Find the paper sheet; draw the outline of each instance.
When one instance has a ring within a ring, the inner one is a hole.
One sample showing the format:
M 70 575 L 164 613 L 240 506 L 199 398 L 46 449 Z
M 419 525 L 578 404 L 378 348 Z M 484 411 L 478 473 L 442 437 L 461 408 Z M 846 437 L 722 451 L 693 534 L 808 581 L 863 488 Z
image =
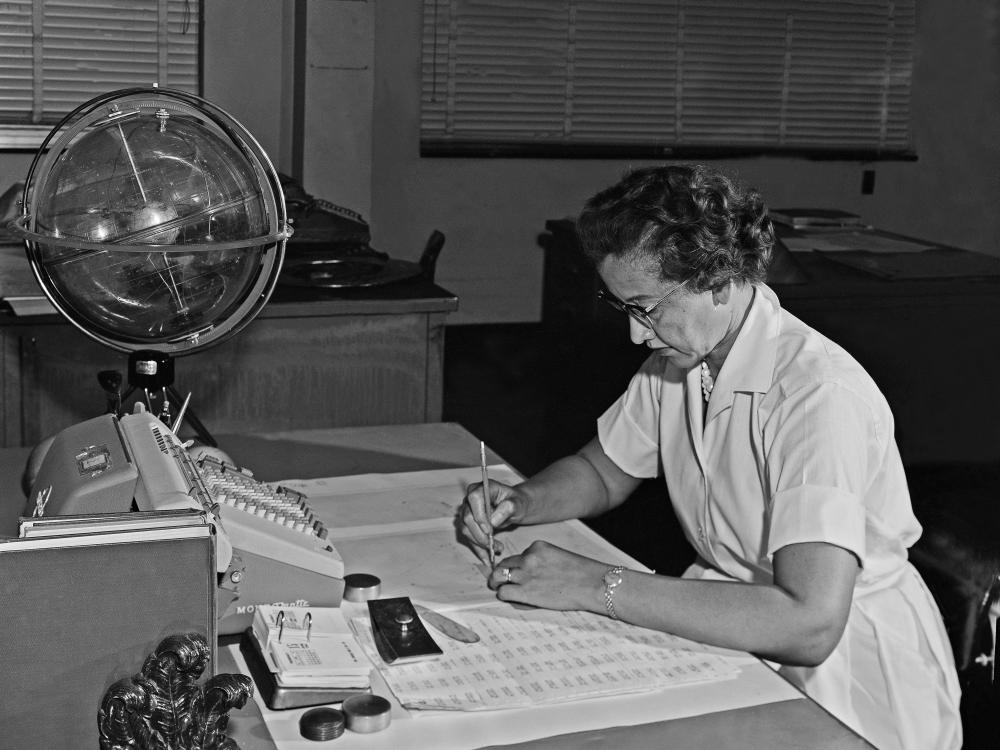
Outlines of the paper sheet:
M 331 540 L 344 561 L 346 573 L 371 573 L 382 579 L 381 597 L 408 596 L 427 605 L 467 605 L 495 601 L 495 594 L 486 587 L 484 566 L 472 549 L 461 542 L 457 521 L 467 484 L 481 480 L 480 467 L 306 480 L 287 480 L 279 483 L 304 493 L 316 517 L 328 528 Z M 580 554 L 642 571 L 648 568 L 614 547 L 581 522 L 573 521 L 502 530 L 495 537 L 504 546 L 500 557 L 521 552 L 539 538 Z M 510 484 L 520 482 L 520 475 L 504 464 L 489 467 L 490 478 Z
M 334 533 L 351 527 L 351 536 L 358 534 L 358 527 L 372 527 L 371 533 L 382 534 L 398 527 L 406 530 L 413 529 L 412 522 L 454 517 L 469 484 L 481 481 L 481 468 L 473 467 L 468 469 L 451 469 L 383 474 L 373 474 L 305 480 L 286 480 L 278 483 L 306 494 L 313 509 L 321 510 L 328 528 Z M 487 467 L 492 479 L 512 485 L 522 480 L 520 475 L 504 464 Z

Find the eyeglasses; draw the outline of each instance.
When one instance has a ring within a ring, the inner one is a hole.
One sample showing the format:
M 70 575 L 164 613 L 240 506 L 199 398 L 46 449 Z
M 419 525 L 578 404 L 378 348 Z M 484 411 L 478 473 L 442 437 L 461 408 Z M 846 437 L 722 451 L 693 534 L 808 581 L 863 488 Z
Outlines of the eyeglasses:
M 598 289 L 597 296 L 617 311 L 625 313 L 647 328 L 653 329 L 654 325 L 650 316 L 658 306 L 675 292 L 686 284 L 687 279 L 672 287 L 662 296 L 646 308 L 633 303 L 621 301 L 606 289 Z

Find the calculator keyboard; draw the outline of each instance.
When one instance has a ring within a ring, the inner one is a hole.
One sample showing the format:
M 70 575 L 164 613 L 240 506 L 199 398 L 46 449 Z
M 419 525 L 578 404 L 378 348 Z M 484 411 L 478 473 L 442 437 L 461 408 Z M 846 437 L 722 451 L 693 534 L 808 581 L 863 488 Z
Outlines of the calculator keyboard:
M 285 487 L 277 487 L 258 481 L 249 470 L 224 463 L 211 456 L 206 456 L 198 460 L 197 464 L 206 485 L 214 500 L 222 506 L 221 512 L 224 519 L 233 515 L 228 509 L 251 515 L 293 531 L 315 536 L 324 541 L 329 534 L 322 522 L 316 519 L 303 494 Z
M 255 479 L 250 471 L 222 462 L 211 456 L 202 456 L 195 463 L 234 552 L 244 567 L 244 574 L 239 583 L 239 596 L 220 617 L 219 634 L 240 633 L 249 626 L 254 609 L 259 604 L 292 603 L 303 606 L 339 606 L 343 591 L 344 562 L 329 540 L 327 528 L 315 515 L 304 495 L 289 488 L 274 486 Z

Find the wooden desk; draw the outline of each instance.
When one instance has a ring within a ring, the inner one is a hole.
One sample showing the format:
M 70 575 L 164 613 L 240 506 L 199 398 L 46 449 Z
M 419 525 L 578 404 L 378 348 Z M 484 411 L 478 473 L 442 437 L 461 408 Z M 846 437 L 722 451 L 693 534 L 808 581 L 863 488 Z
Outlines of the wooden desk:
M 281 432 L 256 436 L 218 435 L 221 446 L 239 463 L 253 469 L 258 479 L 270 480 L 475 466 L 479 461 L 478 441 L 461 426 L 451 423 L 437 423 Z M 576 750 L 580 747 L 646 750 L 651 747 L 669 747 L 754 750 L 807 747 L 822 750 L 872 747 L 840 724 L 815 703 L 804 697 L 662 722 L 615 727 L 615 706 L 590 701 L 586 710 L 606 713 L 609 726 L 602 730 L 565 734 L 504 747 Z M 230 714 L 230 734 L 244 750 L 273 750 L 274 746 L 254 702 Z M 0 449 L 0 479 L 3 487 L 14 488 L 27 448 Z M 4 495 L 0 522 L 5 528 L 24 500 L 11 491 Z M 235 665 L 227 650 L 222 648 L 217 672 L 233 672 Z M 367 735 L 349 735 L 339 741 L 346 746 L 363 747 Z M 778 675 L 761 666 L 769 679 L 782 680 Z M 503 460 L 489 451 L 490 463 Z
M 456 296 L 427 281 L 417 279 L 368 289 L 318 290 L 278 287 L 263 311 L 245 330 L 223 344 L 176 359 L 175 389 L 181 394 L 193 393 L 190 407 L 211 433 L 254 433 L 278 430 L 436 421 L 442 414 L 445 317 L 459 305 Z M 106 397 L 95 376 L 100 370 L 127 370 L 127 356 L 96 343 L 58 315 L 19 318 L 8 311 L 0 311 L 0 446 L 34 445 L 47 435 L 105 411 Z M 0 296 L 41 294 L 20 248 L 0 246 Z

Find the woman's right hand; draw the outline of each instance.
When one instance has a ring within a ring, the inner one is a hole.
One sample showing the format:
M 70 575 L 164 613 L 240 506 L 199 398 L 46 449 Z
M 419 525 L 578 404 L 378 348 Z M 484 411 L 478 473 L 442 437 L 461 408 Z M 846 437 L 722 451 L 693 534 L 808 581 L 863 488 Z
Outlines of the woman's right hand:
M 485 498 L 482 483 L 473 483 L 468 486 L 461 510 L 462 522 L 462 533 L 475 549 L 480 548 L 488 551 L 490 530 L 496 530 L 515 525 L 523 519 L 527 500 L 517 487 L 512 487 L 495 480 L 490 480 L 489 485 L 491 498 Z M 501 542 L 494 540 L 496 553 L 502 552 L 503 546 Z

